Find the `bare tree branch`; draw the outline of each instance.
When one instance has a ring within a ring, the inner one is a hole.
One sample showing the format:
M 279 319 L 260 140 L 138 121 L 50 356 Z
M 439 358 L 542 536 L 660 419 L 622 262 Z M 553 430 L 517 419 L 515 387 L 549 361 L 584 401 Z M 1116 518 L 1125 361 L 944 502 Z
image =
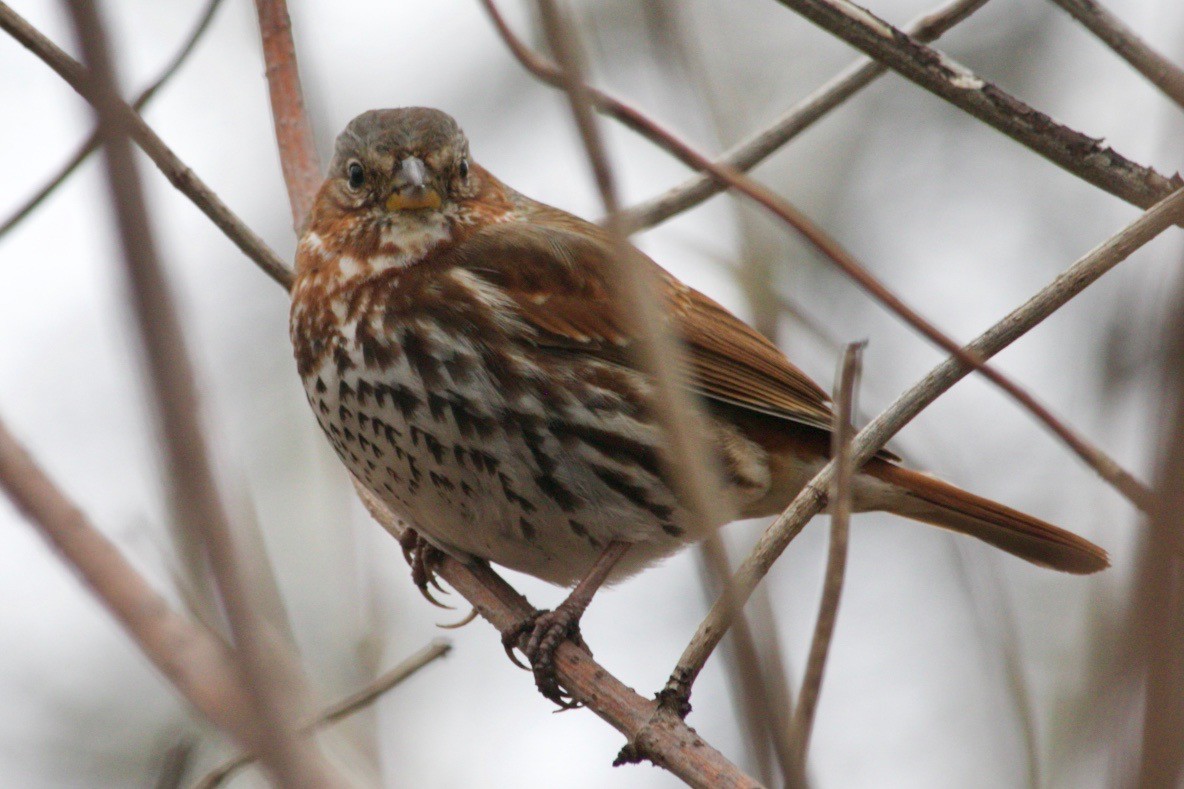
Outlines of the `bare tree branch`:
M 121 100 L 112 107 L 131 137 L 175 187 L 189 198 L 229 239 L 267 274 L 286 289 L 290 287 L 292 272 L 256 233 L 244 224 L 199 177 L 179 159 L 133 109 Z M 46 63 L 86 100 L 94 104 L 96 99 L 84 68 L 18 15 L 6 3 L 0 2 L 0 27 Z
M 449 641 L 438 639 L 409 657 L 393 668 L 378 677 L 364 688 L 328 707 L 319 714 L 315 720 L 305 725 L 301 730 L 308 733 L 317 728 L 333 724 L 371 705 L 388 692 L 431 663 L 445 656 L 453 649 Z M 255 761 L 257 757 L 252 754 L 244 753 L 224 762 L 193 785 L 192 789 L 214 789 L 227 781 L 234 773 Z
M 1141 509 L 1148 506 L 1149 496 L 1146 486 L 1060 419 L 1017 384 L 942 332 L 877 279 L 835 240 L 787 201 L 735 169 L 711 161 L 640 112 L 593 88 L 588 88 L 589 100 L 616 113 L 626 113 L 639 128 L 646 128 L 645 134 L 696 168 L 704 170 L 754 200 L 796 231 L 821 254 L 841 270 L 862 289 L 928 339 L 953 356 L 960 364 L 977 371 L 1020 403 L 1108 482 Z M 492 0 L 482 0 L 510 49 L 529 71 L 548 84 L 563 87 L 562 71 L 528 49 L 508 28 Z
M 297 235 L 301 233 L 323 176 L 303 98 L 289 16 L 284 0 L 255 0 L 262 41 L 276 137 L 293 217 L 293 225 Z
M 1153 49 L 1139 36 L 1106 8 L 1094 0 L 1052 0 L 1089 30 L 1179 106 L 1184 108 L 1184 70 Z
M 991 357 L 1025 334 L 1148 241 L 1184 218 L 1184 188 L 1167 198 L 1073 264 L 1056 279 L 969 344 L 966 348 L 982 358 Z M 734 587 L 741 600 L 746 600 L 777 558 L 810 518 L 819 512 L 826 499 L 826 491 L 834 476 L 836 464 L 832 460 L 815 476 L 767 530 L 734 577 Z M 853 461 L 858 468 L 922 410 L 970 372 L 958 358 L 951 358 L 939 365 L 907 391 L 857 435 L 852 446 Z M 688 689 L 730 625 L 733 603 L 722 599 L 714 605 L 679 660 L 666 688 L 670 693 L 681 693 Z
M 641 697 L 596 662 L 588 652 L 569 641 L 564 641 L 555 653 L 556 673 L 563 686 L 573 698 L 625 735 L 629 742 L 657 764 L 693 787 L 735 789 L 759 786 L 678 718 L 662 711 L 654 701 Z M 503 635 L 514 631 L 522 620 L 537 610 L 484 562 L 462 563 L 446 555 L 437 573 Z M 364 505 L 379 524 L 397 539 L 403 534 L 404 524 L 385 504 L 354 478 L 354 487 Z
M 849 98 L 887 73 L 888 68 L 875 60 L 864 58 L 852 64 L 789 110 L 770 126 L 751 135 L 718 157 L 717 164 L 746 172 L 792 140 Z M 726 190 L 729 184 L 706 173 L 697 173 L 682 183 L 655 197 L 623 211 L 623 220 L 632 232 L 650 228 Z M 912 22 L 904 29 L 919 40 L 927 42 L 935 40 L 983 6 L 989 0 L 954 0 Z
M 866 342 L 848 345 L 844 354 L 835 394 L 835 427 L 832 433 L 833 456 L 836 466 L 831 495 L 831 531 L 823 589 L 797 707 L 794 711 L 792 726 L 793 743 L 798 759 L 804 763 L 806 759 L 827 660 L 835 628 L 845 575 L 850 518 L 852 510 L 852 486 L 855 470 L 851 455 L 852 421 L 855 408 L 854 404 L 861 368 L 861 354 Z
M 948 55 L 929 47 L 848 0 L 776 0 L 910 80 L 998 130 L 1071 173 L 1116 196 L 1142 208 L 1148 208 L 1184 184 L 1178 174 L 1170 178 L 1127 159 L 1095 139 L 1063 125 L 978 76 Z
M 120 100 L 101 18 L 92 0 L 76 0 L 66 3 L 89 70 L 83 76 L 101 127 L 105 162 L 121 239 L 132 304 L 140 331 L 166 460 L 179 487 L 176 494 L 195 527 L 202 529 L 205 549 L 223 602 L 249 691 L 250 707 L 262 731 L 257 746 L 267 767 L 282 784 L 295 788 L 345 785 L 312 743 L 296 739 L 286 718 L 290 699 L 269 644 L 266 623 L 252 604 L 251 589 L 234 546 L 233 530 L 222 505 L 197 416 L 200 409 L 181 327 L 157 257 L 129 134 L 129 120 Z
M 56 189 L 60 187 L 99 146 L 100 132 L 97 127 L 72 156 L 51 179 L 0 225 L 0 238 L 34 212 Z M 176 73 L 185 62 L 209 27 L 215 13 L 222 4 L 222 0 L 208 0 L 207 4 L 190 34 L 177 53 L 156 79 L 130 105 L 138 111 L 147 105 Z
M 216 636 L 172 610 L 169 604 L 40 468 L 0 420 L 0 485 L 16 507 L 54 548 L 105 608 L 112 614 L 153 665 L 201 715 L 236 739 L 241 747 L 254 749 L 261 735 L 249 713 L 249 698 L 232 654 Z

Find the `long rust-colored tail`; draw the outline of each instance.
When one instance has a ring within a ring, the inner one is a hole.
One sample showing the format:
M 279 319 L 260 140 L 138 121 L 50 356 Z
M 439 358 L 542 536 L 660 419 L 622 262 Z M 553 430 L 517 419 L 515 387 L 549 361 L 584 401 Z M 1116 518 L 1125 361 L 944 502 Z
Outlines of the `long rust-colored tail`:
M 1080 536 L 1003 505 L 970 493 L 933 477 L 876 458 L 864 468 L 864 472 L 902 490 L 905 495 L 896 497 L 886 509 L 903 516 L 972 536 L 1035 564 L 1074 574 L 1089 574 L 1106 568 L 1110 565 L 1106 551 Z

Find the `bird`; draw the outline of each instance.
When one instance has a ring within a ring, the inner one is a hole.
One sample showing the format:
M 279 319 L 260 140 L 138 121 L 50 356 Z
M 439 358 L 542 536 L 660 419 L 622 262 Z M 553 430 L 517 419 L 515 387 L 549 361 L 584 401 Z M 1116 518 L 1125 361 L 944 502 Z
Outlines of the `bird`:
M 298 243 L 289 321 L 296 366 L 317 422 L 354 479 L 410 525 L 402 542 L 416 585 L 427 597 L 440 556 L 492 562 L 574 590 L 554 611 L 541 611 L 504 638 L 508 655 L 516 647 L 530 660 L 540 692 L 563 706 L 569 701 L 554 677 L 553 651 L 565 638 L 579 638 L 579 621 L 599 586 L 623 579 L 679 551 L 732 520 L 778 514 L 830 458 L 834 417 L 829 396 L 767 339 L 713 300 L 683 283 L 638 251 L 629 260 L 652 276 L 663 319 L 687 361 L 681 381 L 703 411 L 697 429 L 723 501 L 714 522 L 695 517 L 671 477 L 662 425 L 654 408 L 655 378 L 637 359 L 638 331 L 614 301 L 614 242 L 601 226 L 518 193 L 472 159 L 467 137 L 452 116 L 431 107 L 368 110 L 352 120 L 336 139 L 332 161 Z M 881 510 L 968 535 L 1036 565 L 1078 575 L 1107 568 L 1107 552 L 1078 535 L 908 467 L 884 451 L 861 467 L 851 486 L 855 511 Z

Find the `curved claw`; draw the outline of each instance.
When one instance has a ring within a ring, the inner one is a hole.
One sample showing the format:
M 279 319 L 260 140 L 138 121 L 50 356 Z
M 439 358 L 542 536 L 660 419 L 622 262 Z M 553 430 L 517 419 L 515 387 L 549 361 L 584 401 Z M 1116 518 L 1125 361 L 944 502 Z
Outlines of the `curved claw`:
M 469 613 L 459 621 L 454 623 L 439 623 L 435 626 L 442 629 L 458 629 L 472 622 L 478 616 L 478 611 L 476 607 L 472 607 Z

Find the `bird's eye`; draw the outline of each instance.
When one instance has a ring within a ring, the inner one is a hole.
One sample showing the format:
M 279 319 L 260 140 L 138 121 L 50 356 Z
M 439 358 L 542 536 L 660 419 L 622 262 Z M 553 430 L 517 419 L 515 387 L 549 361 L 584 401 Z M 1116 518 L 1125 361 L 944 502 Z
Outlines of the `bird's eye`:
M 362 186 L 365 180 L 365 174 L 364 169 L 360 163 L 354 161 L 349 163 L 347 167 L 348 185 L 351 190 L 357 190 Z
M 467 178 L 469 173 L 469 164 L 467 158 L 462 158 L 459 163 L 458 168 L 458 172 L 461 179 Z

